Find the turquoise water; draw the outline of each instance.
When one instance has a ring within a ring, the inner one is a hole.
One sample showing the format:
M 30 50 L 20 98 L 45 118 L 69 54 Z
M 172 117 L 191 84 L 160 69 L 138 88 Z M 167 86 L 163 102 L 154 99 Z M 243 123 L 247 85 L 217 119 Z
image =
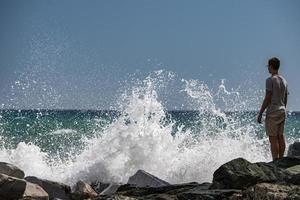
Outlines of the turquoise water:
M 84 146 L 83 138 L 91 138 L 101 136 L 103 130 L 119 117 L 122 113 L 115 111 L 91 111 L 69 110 L 2 110 L 0 113 L 0 128 L 2 147 L 9 149 L 15 148 L 20 142 L 31 143 L 40 147 L 42 151 L 52 154 L 57 154 L 64 156 L 68 153 L 74 151 L 79 152 Z M 208 117 L 196 111 L 167 111 L 165 120 L 162 124 L 174 123 L 172 134 L 175 135 L 180 126 L 184 130 L 190 130 L 195 135 L 199 134 L 201 128 L 205 125 L 200 122 L 199 118 L 203 118 Z M 225 114 L 234 118 L 241 125 L 249 125 L 253 126 L 253 134 L 258 138 L 264 138 L 265 134 L 263 125 L 257 124 L 255 120 L 256 112 L 232 112 Z M 291 141 L 300 137 L 300 112 L 289 113 L 286 123 L 285 133 L 287 140 Z M 226 129 L 225 125 L 220 117 L 218 128 Z

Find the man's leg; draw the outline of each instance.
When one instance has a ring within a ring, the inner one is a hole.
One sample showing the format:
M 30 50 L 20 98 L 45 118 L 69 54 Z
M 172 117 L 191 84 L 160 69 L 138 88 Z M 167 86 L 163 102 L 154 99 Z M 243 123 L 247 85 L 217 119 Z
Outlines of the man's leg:
M 286 147 L 284 134 L 280 134 L 282 135 L 278 135 L 278 139 L 279 151 L 279 158 L 282 158 L 284 154 L 285 150 Z
M 269 140 L 271 145 L 271 151 L 273 160 L 275 160 L 279 158 L 279 145 L 277 136 L 269 136 Z

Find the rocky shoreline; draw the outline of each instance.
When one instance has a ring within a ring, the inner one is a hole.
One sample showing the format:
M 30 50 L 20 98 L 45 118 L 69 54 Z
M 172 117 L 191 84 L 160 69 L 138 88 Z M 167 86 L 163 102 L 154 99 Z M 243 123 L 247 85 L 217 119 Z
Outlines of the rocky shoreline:
M 88 183 L 79 180 L 73 187 L 64 184 L 31 176 L 26 177 L 23 171 L 17 167 L 8 163 L 0 162 L 0 200 L 82 200 L 86 199 L 103 200 L 136 200 L 145 199 L 168 200 L 201 200 L 224 199 L 237 200 L 264 199 L 269 200 L 300 199 L 300 142 L 296 142 L 289 147 L 288 156 L 273 162 L 265 163 L 266 162 L 251 163 L 241 157 L 228 162 L 219 167 L 214 173 L 212 183 L 199 183 L 195 182 L 180 184 L 171 184 L 149 173 L 139 169 L 133 176 L 131 176 L 126 184 L 104 183 L 99 180 L 98 182 Z

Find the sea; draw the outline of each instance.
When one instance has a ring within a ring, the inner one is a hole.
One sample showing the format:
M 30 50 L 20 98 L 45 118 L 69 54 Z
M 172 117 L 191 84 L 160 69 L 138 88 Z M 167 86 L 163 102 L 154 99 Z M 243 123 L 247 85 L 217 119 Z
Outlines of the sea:
M 71 110 L 61 109 L 1 109 L 0 114 L 0 161 L 11 163 L 21 168 L 27 176 L 35 176 L 72 185 L 81 179 L 88 182 L 99 181 L 104 182 L 125 183 L 137 170 L 142 169 L 170 183 L 199 182 L 211 182 L 215 170 L 223 164 L 235 158 L 242 157 L 252 162 L 266 162 L 271 161 L 269 142 L 264 130 L 264 125 L 256 122 L 257 111 L 243 109 L 248 105 L 247 98 L 237 91 L 228 91 L 222 81 L 217 91 L 213 92 L 205 83 L 195 80 L 181 80 L 184 87 L 181 91 L 194 109 L 167 109 L 158 92 L 161 82 L 148 77 L 122 95 L 122 105 L 117 109 L 100 110 L 76 109 Z M 287 146 L 300 138 L 300 112 L 287 112 L 285 131 Z

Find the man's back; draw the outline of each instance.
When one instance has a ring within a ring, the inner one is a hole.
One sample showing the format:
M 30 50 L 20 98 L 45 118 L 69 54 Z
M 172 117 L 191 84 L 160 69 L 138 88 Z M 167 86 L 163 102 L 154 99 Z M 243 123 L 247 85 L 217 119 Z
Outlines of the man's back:
M 272 97 L 271 102 L 267 109 L 267 114 L 277 111 L 281 110 L 285 111 L 285 109 L 286 99 L 285 99 L 288 92 L 287 89 L 287 82 L 282 76 L 278 75 L 273 75 L 266 80 L 266 90 L 272 93 Z
M 267 114 L 265 120 L 265 124 L 266 134 L 268 135 L 271 146 L 271 150 L 273 161 L 283 157 L 285 150 L 284 126 L 285 124 L 286 116 L 287 94 L 288 94 L 287 83 L 283 77 L 279 75 L 278 71 L 280 66 L 280 60 L 275 57 L 268 60 L 268 71 L 272 76 L 266 79 L 266 92 L 265 97 L 261 106 L 261 108 L 257 117 L 257 122 L 262 124 L 262 115 L 267 107 Z

